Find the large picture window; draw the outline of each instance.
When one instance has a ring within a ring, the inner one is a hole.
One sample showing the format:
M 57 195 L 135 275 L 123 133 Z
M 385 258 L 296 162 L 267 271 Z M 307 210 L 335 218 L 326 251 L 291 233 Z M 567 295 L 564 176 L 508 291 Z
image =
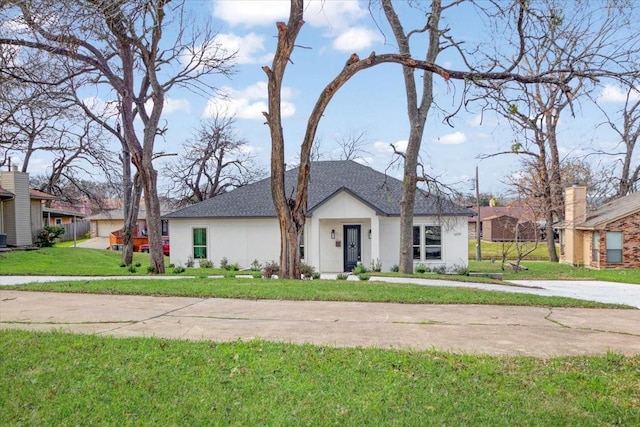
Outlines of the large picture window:
M 606 234 L 607 263 L 622 263 L 622 232 L 609 231 Z
M 193 259 L 207 259 L 207 228 L 193 228 Z
M 423 261 L 438 260 L 442 260 L 442 245 L 441 226 L 423 225 L 418 225 L 413 227 L 413 259 Z

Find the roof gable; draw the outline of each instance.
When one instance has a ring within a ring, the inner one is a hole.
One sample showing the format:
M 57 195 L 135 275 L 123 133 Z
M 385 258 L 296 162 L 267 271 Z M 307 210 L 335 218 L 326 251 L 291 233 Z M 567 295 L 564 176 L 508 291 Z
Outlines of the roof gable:
M 400 214 L 400 198 L 403 182 L 363 165 L 349 160 L 311 162 L 308 195 L 308 212 L 310 213 L 340 191 L 345 191 L 383 216 L 396 216 Z M 276 217 L 276 212 L 272 201 L 270 177 L 262 180 L 168 214 L 166 218 L 223 218 L 246 217 Z M 429 215 L 467 215 L 471 213 L 468 209 L 418 190 L 416 193 L 414 215 L 418 216 Z M 294 190 L 298 174 L 298 167 L 285 172 L 285 185 L 291 198 L 295 196 Z

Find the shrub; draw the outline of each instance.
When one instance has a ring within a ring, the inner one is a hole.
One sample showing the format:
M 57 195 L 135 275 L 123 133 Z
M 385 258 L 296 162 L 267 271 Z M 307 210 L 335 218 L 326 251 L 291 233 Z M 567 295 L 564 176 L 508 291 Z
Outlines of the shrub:
M 39 230 L 36 236 L 35 244 L 39 247 L 53 247 L 55 243 L 55 239 L 64 234 L 65 232 L 64 227 L 58 226 L 46 226 Z
M 438 266 L 436 266 L 432 268 L 432 271 L 438 274 L 445 274 L 447 269 L 446 270 L 446 266 L 442 265 Z
M 352 273 L 355 275 L 359 275 L 367 272 L 367 270 L 365 266 L 361 264 L 358 264 L 357 266 L 353 268 Z
M 199 263 L 200 268 L 213 268 L 213 262 L 207 259 L 201 259 L 200 258 Z
M 131 265 L 128 267 L 128 271 L 132 273 L 136 273 L 137 272 L 137 268 L 133 265 Z
M 305 278 L 311 278 L 315 272 L 315 268 L 312 266 L 308 264 L 304 263 L 300 263 L 300 272 L 304 279 Z
M 377 258 L 376 259 L 371 261 L 371 263 L 370 270 L 373 272 L 381 272 L 382 270 L 382 265 L 381 261 Z
M 194 261 L 192 256 L 189 256 L 187 259 L 186 263 L 186 267 L 191 268 L 195 267 L 194 266 Z
M 279 273 L 279 265 L 276 261 L 272 261 L 264 265 L 262 272 L 263 272 L 263 277 L 266 278 L 272 278 L 272 276 L 280 274 Z
M 175 264 L 171 263 L 167 266 L 170 268 L 174 268 L 175 266 Z
M 233 271 L 239 271 L 240 269 L 240 268 L 239 264 L 235 263 L 231 264 L 228 264 L 226 270 Z
M 467 276 L 469 275 L 469 268 L 461 265 L 453 265 L 451 269 L 452 272 L 458 275 L 462 275 Z
M 154 274 L 156 271 L 155 267 L 151 265 L 147 266 L 147 273 L 152 274 Z
M 361 281 L 368 281 L 370 279 L 370 275 L 369 274 L 361 273 L 363 274 L 359 274 L 358 276 Z
M 228 260 L 226 256 L 222 258 L 220 262 L 220 268 L 224 270 L 229 270 L 228 265 Z
M 420 263 L 415 268 L 415 272 L 418 273 L 422 274 L 428 271 L 428 266 L 427 268 L 424 264 Z
M 251 270 L 254 271 L 260 271 L 262 267 L 262 265 L 257 259 L 253 259 L 255 260 L 251 263 Z
M 124 263 L 121 263 L 120 266 L 122 268 L 126 267 L 128 266 Z
M 312 277 L 314 280 L 319 280 L 321 276 L 320 273 L 314 273 L 313 272 Z
M 341 273 L 337 275 L 337 280 L 347 280 L 348 276 L 349 275 L 345 273 Z
M 399 272 L 399 266 L 396 264 L 394 264 L 390 269 L 391 272 Z
M 141 263 L 140 262 L 136 262 L 135 265 L 136 267 L 140 267 L 141 265 Z
M 179 274 L 184 272 L 185 270 L 185 268 L 181 266 L 177 267 L 174 267 L 172 271 L 173 271 L 174 274 Z

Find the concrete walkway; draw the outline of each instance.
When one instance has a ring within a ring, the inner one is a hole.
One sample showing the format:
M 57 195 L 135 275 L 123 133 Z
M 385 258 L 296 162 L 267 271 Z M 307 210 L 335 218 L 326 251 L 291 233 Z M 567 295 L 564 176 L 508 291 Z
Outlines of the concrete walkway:
M 123 337 L 137 336 L 195 340 L 229 341 L 259 338 L 270 341 L 351 347 L 373 347 L 407 349 L 433 349 L 462 353 L 546 357 L 568 355 L 602 354 L 611 351 L 629 355 L 640 354 L 640 310 L 585 309 L 470 305 L 426 305 L 408 304 L 250 300 L 50 293 L 0 290 L 0 329 L 61 330 L 74 333 L 87 333 Z

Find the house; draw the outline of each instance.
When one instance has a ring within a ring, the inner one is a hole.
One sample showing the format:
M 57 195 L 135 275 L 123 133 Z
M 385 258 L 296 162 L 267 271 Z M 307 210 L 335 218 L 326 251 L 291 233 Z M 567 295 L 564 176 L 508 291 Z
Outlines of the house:
M 90 229 L 91 237 L 108 237 L 114 232 L 120 230 L 124 227 L 124 208 L 110 209 L 94 215 L 89 216 L 85 219 L 91 222 Z M 142 206 L 138 212 L 138 217 L 134 234 L 136 236 L 145 236 L 147 228 L 146 225 L 146 210 Z M 168 236 L 168 221 L 162 220 L 162 236 Z M 167 212 L 167 209 L 161 207 L 161 212 Z
M 389 269 L 399 262 L 400 197 L 402 182 L 354 161 L 312 161 L 308 193 L 308 214 L 300 244 L 301 258 L 321 272 L 334 272 L 349 271 L 360 262 L 368 267 L 373 262 L 382 262 L 382 269 Z M 189 259 L 205 258 L 216 264 L 224 257 L 230 262 L 248 268 L 255 259 L 262 264 L 280 258 L 280 232 L 270 188 L 271 182 L 268 178 L 173 212 L 164 217 L 169 220 L 171 231 L 170 263 L 184 266 Z M 465 267 L 468 262 L 467 216 L 472 213 L 467 209 L 419 190 L 416 195 L 413 234 L 413 249 L 414 265 L 422 263 L 428 266 Z M 292 196 L 298 168 L 285 172 L 286 186 Z
M 42 201 L 55 199 L 55 197 L 37 190 L 29 190 L 29 174 L 17 171 L 17 166 L 13 165 L 10 171 L 0 172 L 0 236 L 0 246 L 29 246 L 33 244 L 35 236 L 42 227 L 43 210 Z
M 582 186 L 573 186 L 565 190 L 565 221 L 557 225 L 560 231 L 560 262 L 580 266 L 587 266 L 595 268 L 640 268 L 640 193 L 633 193 L 610 202 L 606 203 L 594 210 L 588 212 L 586 198 L 587 188 Z
M 479 216 L 481 222 L 480 227 L 482 240 L 498 242 L 511 241 L 515 241 L 517 235 L 518 241 L 532 241 L 540 238 L 539 234 L 536 236 L 538 226 L 534 220 L 535 216 L 532 209 L 526 206 L 516 205 L 509 205 L 507 206 L 484 206 L 480 207 L 479 215 L 468 218 L 469 239 L 476 240 L 476 223 Z

